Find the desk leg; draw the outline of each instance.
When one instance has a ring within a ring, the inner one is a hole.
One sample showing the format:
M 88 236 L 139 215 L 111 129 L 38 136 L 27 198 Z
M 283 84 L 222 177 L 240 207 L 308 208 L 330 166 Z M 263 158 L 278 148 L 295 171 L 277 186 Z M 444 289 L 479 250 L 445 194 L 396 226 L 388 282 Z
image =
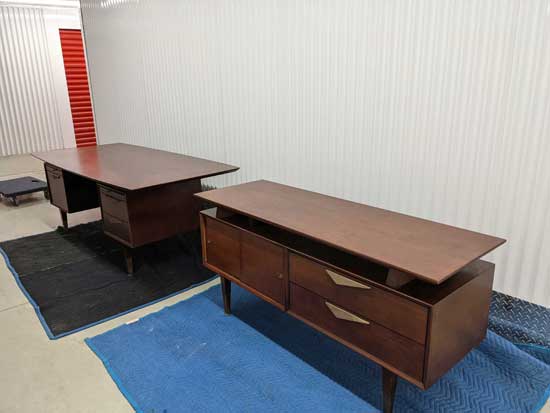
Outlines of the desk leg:
M 224 313 L 230 315 L 231 313 L 231 281 L 221 276 L 220 275 L 222 292 L 224 307 Z
M 383 378 L 383 413 L 392 413 L 396 389 L 397 381 L 397 376 L 389 370 L 382 368 L 383 370 L 382 374 Z
M 132 249 L 126 246 L 123 246 L 123 250 L 125 259 L 127 272 L 128 274 L 132 274 L 134 273 L 134 269 L 133 256 Z
M 68 221 L 67 212 L 64 211 L 60 209 L 60 213 L 63 227 L 65 230 L 68 230 Z

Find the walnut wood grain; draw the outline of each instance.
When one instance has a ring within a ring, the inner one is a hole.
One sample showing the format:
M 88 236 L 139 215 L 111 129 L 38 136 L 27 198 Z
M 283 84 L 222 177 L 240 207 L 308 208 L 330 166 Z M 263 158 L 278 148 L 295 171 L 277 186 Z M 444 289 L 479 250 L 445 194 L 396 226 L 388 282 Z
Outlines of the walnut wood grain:
M 494 271 L 494 264 L 486 263 L 484 271 L 438 302 L 432 307 L 426 359 L 426 366 L 424 382 L 426 387 L 430 387 L 434 383 L 445 373 L 456 364 L 473 348 L 479 345 L 485 337 L 487 329 Z
M 45 164 L 45 170 L 48 186 L 49 195 L 51 204 L 57 207 L 62 211 L 66 213 L 68 210 L 68 205 L 63 176 L 63 172 L 61 169 Z
M 286 282 L 285 255 L 284 249 L 255 235 L 243 232 L 241 235 L 241 269 L 240 280 L 250 286 L 263 293 L 282 305 L 285 303 L 284 290 L 284 283 Z
M 82 148 L 75 148 L 33 153 L 33 156 L 47 163 L 72 173 L 100 183 L 126 190 L 137 190 L 180 181 L 199 179 L 235 171 L 238 167 L 189 156 L 127 144 L 108 144 Z
M 98 207 L 99 203 L 96 186 L 94 182 L 75 174 L 63 170 L 52 165 L 44 164 L 48 187 L 48 191 L 50 195 L 50 202 L 66 213 L 70 213 L 82 211 Z
M 384 412 L 392 412 L 398 376 L 423 389 L 427 389 L 483 339 L 486 333 L 494 265 L 475 258 L 501 244 L 504 240 L 476 233 L 264 181 L 260 181 L 198 195 L 203 199 L 221 207 L 200 212 L 205 266 L 222 275 L 225 309 L 228 305 L 227 284 L 234 282 L 321 332 L 374 361 L 383 367 Z M 273 283 L 269 275 L 281 271 L 282 286 Z
M 212 219 L 206 219 L 203 221 L 204 241 L 206 242 L 205 249 L 203 256 L 204 261 L 215 268 L 231 274 L 233 277 L 240 278 L 241 274 L 241 255 L 240 232 L 236 229 L 228 225 Z
M 99 189 L 100 201 L 103 213 L 107 213 L 117 218 L 129 223 L 128 208 L 126 196 L 124 192 L 117 191 L 99 184 Z
M 291 281 L 317 294 L 326 298 L 337 305 L 341 305 L 350 310 L 414 340 L 420 344 L 424 344 L 426 336 L 428 308 L 396 295 L 382 290 L 368 283 L 359 283 L 359 285 L 371 286 L 367 289 L 335 284 L 327 273 L 330 269 L 314 261 L 293 253 L 290 256 L 289 276 Z
M 369 320 L 365 320 L 368 324 L 340 319 L 332 313 L 327 305 L 328 299 L 317 295 L 297 285 L 290 283 L 290 300 L 289 311 L 307 320 L 316 327 L 333 332 L 343 343 L 349 343 L 358 347 L 418 380 L 422 380 L 424 347 L 417 343 Z
M 383 393 L 383 413 L 392 413 L 393 411 L 394 400 L 397 386 L 397 376 L 393 373 L 385 368 L 382 369 Z
M 267 223 L 321 242 L 328 245 L 408 273 L 429 283 L 440 284 L 462 268 L 505 242 L 503 239 L 369 206 L 267 181 L 257 181 L 249 183 L 200 193 L 198 197 L 213 204 L 232 210 Z
M 231 281 L 226 278 L 222 276 L 220 276 L 221 287 L 225 314 L 230 315 L 231 313 Z

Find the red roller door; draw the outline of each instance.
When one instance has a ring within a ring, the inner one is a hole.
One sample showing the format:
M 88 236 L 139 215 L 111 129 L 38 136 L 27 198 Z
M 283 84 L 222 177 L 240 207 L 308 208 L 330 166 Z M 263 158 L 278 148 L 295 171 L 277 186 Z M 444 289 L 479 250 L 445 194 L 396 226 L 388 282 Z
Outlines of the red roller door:
M 96 137 L 87 71 L 81 32 L 80 30 L 65 29 L 60 29 L 60 37 L 66 77 L 70 101 L 71 110 L 77 147 L 93 146 L 96 145 Z

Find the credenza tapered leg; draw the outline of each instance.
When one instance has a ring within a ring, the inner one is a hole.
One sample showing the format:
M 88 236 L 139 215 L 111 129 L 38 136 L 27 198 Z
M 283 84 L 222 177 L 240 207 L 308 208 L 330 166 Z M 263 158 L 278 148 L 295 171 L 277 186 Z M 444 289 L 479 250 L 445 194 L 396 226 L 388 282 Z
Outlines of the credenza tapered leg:
M 225 314 L 231 314 L 231 281 L 221 276 L 220 275 L 221 282 L 222 296 L 223 296 L 224 310 Z
M 123 245 L 123 249 L 126 265 L 127 273 L 129 274 L 133 274 L 134 272 L 133 252 L 131 248 L 124 246 Z
M 67 212 L 64 211 L 60 209 L 60 213 L 63 227 L 65 230 L 68 230 L 68 221 Z
M 397 382 L 397 376 L 389 370 L 382 368 L 383 370 L 382 374 L 383 378 L 383 413 L 393 413 L 393 405 L 394 401 Z

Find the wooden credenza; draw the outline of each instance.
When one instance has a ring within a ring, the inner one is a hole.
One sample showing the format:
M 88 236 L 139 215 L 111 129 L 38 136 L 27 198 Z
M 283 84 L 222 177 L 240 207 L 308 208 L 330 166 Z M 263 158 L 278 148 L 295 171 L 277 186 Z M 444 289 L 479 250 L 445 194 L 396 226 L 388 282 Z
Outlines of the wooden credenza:
M 477 258 L 503 243 L 501 239 L 265 181 L 260 181 L 202 193 L 196 195 L 218 207 L 200 212 L 204 265 L 221 275 L 225 312 L 230 313 L 231 281 L 383 366 L 384 412 L 392 412 L 397 375 L 425 390 L 482 341 L 486 333 L 494 270 L 494 265 Z

